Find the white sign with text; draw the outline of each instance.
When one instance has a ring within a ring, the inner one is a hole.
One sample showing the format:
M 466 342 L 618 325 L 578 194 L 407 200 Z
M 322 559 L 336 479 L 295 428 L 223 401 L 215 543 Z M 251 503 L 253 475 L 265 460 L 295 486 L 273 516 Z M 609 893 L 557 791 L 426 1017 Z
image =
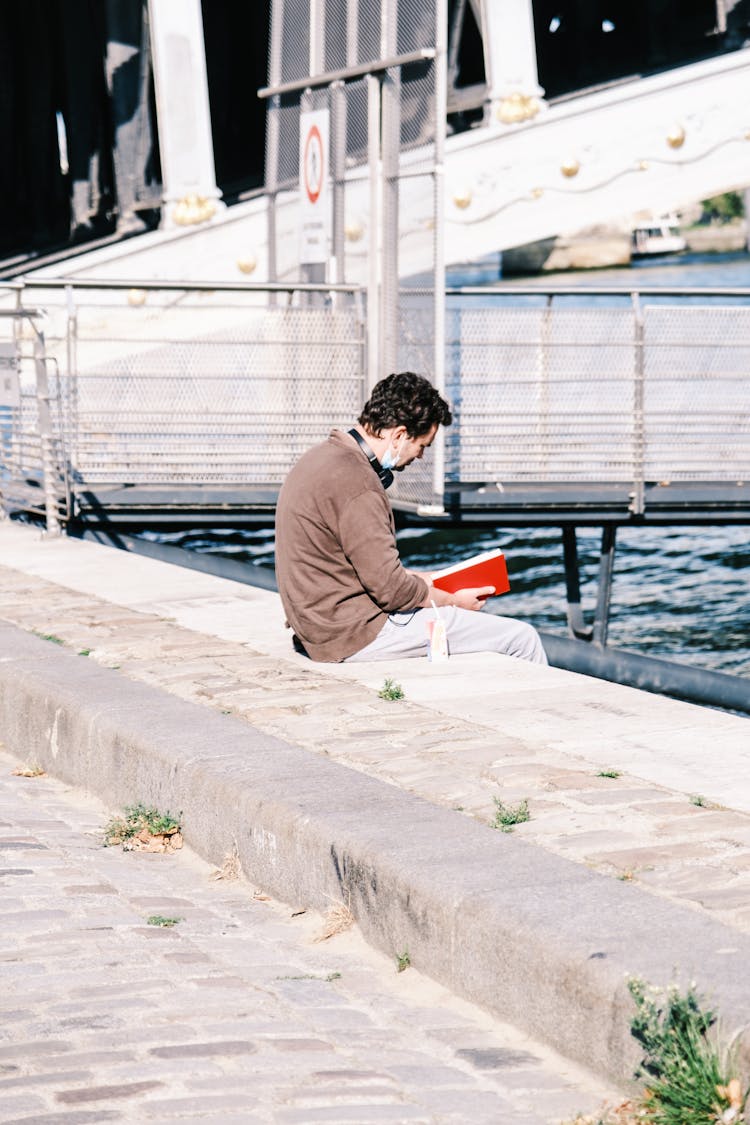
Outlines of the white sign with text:
M 19 407 L 21 402 L 17 352 L 15 343 L 10 342 L 0 342 L 0 407 Z
M 324 263 L 328 261 L 331 230 L 331 198 L 328 163 L 330 148 L 329 142 L 330 134 L 329 112 L 324 110 L 300 113 L 300 145 L 299 168 L 300 190 L 300 264 Z

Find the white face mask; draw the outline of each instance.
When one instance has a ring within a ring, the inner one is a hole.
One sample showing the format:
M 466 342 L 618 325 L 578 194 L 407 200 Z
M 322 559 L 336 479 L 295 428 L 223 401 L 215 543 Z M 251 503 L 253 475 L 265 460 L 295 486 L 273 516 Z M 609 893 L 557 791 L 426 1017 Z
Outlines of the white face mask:
M 381 459 L 381 465 L 383 469 L 393 469 L 398 465 L 406 435 L 403 435 L 397 451 L 391 452 L 390 446 Z

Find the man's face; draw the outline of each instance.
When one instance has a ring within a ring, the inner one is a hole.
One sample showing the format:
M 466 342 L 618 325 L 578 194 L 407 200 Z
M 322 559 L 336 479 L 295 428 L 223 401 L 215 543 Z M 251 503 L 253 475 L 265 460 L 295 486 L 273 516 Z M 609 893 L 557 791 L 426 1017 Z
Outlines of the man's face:
M 435 424 L 429 431 L 414 438 L 410 437 L 403 426 L 395 427 L 392 437 L 393 448 L 399 450 L 399 463 L 394 467 L 394 471 L 401 471 L 414 461 L 422 458 L 426 449 L 431 446 L 437 433 L 438 428 Z

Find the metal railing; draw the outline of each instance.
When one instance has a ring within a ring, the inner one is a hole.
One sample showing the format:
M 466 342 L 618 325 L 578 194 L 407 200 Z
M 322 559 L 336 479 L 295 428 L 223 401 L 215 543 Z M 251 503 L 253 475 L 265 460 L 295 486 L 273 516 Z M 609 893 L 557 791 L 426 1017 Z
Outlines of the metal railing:
M 0 309 L 0 451 L 0 512 L 14 510 L 44 516 L 49 534 L 59 534 L 60 525 L 70 514 L 70 491 L 64 452 L 65 440 L 58 372 L 46 354 L 45 340 L 41 325 L 43 314 L 39 309 L 24 308 L 20 304 L 12 309 Z
M 643 511 L 645 482 L 725 482 L 750 481 L 750 290 L 668 291 L 489 289 L 448 290 L 446 387 L 457 414 L 447 442 L 447 477 L 453 481 L 629 483 L 635 514 Z
M 1 311 L 17 356 L 20 401 L 0 418 L 3 505 L 45 512 L 50 527 L 71 514 L 70 495 L 122 485 L 277 487 L 299 455 L 335 427 L 351 426 L 368 392 L 365 293 L 356 287 L 285 284 L 202 285 L 34 281 L 6 288 L 16 306 Z M 446 304 L 446 383 L 455 418 L 446 441 L 445 482 L 625 484 L 632 493 L 631 512 L 643 512 L 645 482 L 714 482 L 728 487 L 750 479 L 750 290 L 646 291 L 502 289 L 449 289 Z M 402 293 L 397 362 L 430 375 L 432 311 L 429 294 Z M 399 503 L 421 503 L 419 467 L 412 501 L 407 473 L 399 484 Z

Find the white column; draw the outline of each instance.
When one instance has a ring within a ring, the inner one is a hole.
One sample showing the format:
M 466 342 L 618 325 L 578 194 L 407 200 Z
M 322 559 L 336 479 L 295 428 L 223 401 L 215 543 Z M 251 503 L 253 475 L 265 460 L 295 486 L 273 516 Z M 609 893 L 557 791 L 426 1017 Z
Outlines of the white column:
M 480 0 L 481 19 L 486 71 L 489 89 L 491 119 L 493 123 L 512 125 L 531 119 L 540 111 L 544 92 L 538 82 L 533 16 L 531 0 Z
M 192 225 L 209 221 L 225 206 L 216 185 L 201 8 L 201 0 L 149 0 L 150 23 L 163 188 L 162 228 Z

